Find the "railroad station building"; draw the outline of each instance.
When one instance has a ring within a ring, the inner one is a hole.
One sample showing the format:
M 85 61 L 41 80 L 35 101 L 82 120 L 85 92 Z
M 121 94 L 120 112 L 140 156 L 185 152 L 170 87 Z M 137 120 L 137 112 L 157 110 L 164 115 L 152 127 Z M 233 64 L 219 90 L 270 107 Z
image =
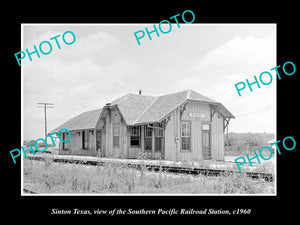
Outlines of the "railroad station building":
M 73 155 L 96 156 L 111 158 L 125 158 L 132 159 L 147 156 L 145 157 L 156 159 L 162 159 L 176 161 L 197 161 L 209 159 L 218 160 L 224 160 L 224 132 L 229 123 L 229 120 L 235 116 L 221 104 L 192 90 L 186 90 L 180 92 L 158 96 L 148 96 L 140 94 L 127 94 L 107 104 L 101 108 L 85 112 L 71 119 L 50 132 L 51 133 L 57 133 L 60 129 L 65 128 L 69 130 L 71 134 L 71 138 L 69 142 L 59 142 L 59 155 Z M 65 140 L 68 139 L 68 134 L 60 132 L 61 139 Z

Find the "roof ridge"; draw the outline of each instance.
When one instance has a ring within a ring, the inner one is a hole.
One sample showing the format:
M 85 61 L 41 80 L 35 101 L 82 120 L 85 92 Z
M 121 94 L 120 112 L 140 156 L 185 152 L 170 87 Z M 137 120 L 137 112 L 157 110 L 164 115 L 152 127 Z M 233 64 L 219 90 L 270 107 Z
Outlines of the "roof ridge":
M 102 110 L 103 107 L 100 107 L 95 109 L 82 112 L 82 113 L 80 114 L 85 113 L 98 110 Z M 79 113 L 78 115 L 80 115 Z
M 112 100 L 112 104 L 114 102 L 117 102 L 113 104 L 117 105 L 119 104 L 130 95 L 135 96 L 146 97 L 157 98 L 157 96 L 146 95 L 142 95 L 130 93 L 128 93 L 126 94 L 121 97 L 120 97 L 117 99 L 113 101 Z
M 185 91 L 180 91 L 172 93 L 161 95 L 160 95 L 156 97 L 161 97 L 165 96 L 172 95 L 185 92 L 188 90 L 183 90 Z
M 112 102 L 112 103 L 116 101 L 118 103 L 113 103 L 117 105 L 124 100 L 124 98 L 130 94 L 131 93 L 128 93 L 124 95 L 123 96 L 118 98 L 113 101 Z
M 135 122 L 139 120 L 138 119 L 142 117 L 142 116 L 153 104 L 159 97 L 152 96 L 156 99 L 152 99 L 154 100 L 150 103 L 148 107 L 146 107 L 146 108 L 137 118 L 133 123 L 133 124 L 137 123 Z
M 160 119 L 160 121 L 162 117 L 163 118 L 179 106 L 181 105 L 188 100 L 187 98 L 188 94 L 188 90 L 183 90 L 185 91 L 181 91 L 177 92 L 164 95 L 158 96 L 145 110 L 135 121 L 134 123 L 136 123 L 138 120 L 139 119 L 143 116 L 143 114 L 147 113 L 146 112 L 157 100 L 166 96 L 174 95 L 177 94 L 187 92 L 186 94 L 187 94 L 184 100 L 178 104 L 170 111 L 166 114 L 161 117 Z
M 144 95 L 130 93 L 125 94 L 127 95 L 131 95 L 145 97 L 158 97 L 156 96 L 149 95 L 145 95 L 143 94 Z

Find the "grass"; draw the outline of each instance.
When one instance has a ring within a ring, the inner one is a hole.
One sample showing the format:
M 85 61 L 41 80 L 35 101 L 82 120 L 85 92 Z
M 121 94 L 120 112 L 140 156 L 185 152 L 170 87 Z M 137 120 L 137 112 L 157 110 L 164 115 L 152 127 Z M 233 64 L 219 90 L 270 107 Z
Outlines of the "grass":
M 269 194 L 274 193 L 274 182 L 267 182 L 261 179 L 254 180 L 248 177 L 243 173 L 226 173 L 220 176 L 214 177 L 201 175 L 195 176 L 183 174 L 171 174 L 163 171 L 155 172 L 148 171 L 145 166 L 141 166 L 140 170 L 134 169 L 124 165 L 108 164 L 101 166 L 94 166 L 70 163 L 55 163 L 50 159 L 43 161 L 39 161 L 24 159 L 24 187 L 39 193 L 83 193 L 120 194 L 135 194 L 139 193 L 144 194 L 156 193 L 163 194 Z

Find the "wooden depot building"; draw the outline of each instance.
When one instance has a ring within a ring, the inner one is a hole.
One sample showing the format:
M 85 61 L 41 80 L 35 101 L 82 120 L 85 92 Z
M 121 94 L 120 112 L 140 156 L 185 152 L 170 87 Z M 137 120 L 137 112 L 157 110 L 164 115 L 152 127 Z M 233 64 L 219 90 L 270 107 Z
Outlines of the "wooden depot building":
M 155 97 L 138 94 L 127 94 L 107 104 L 102 108 L 85 112 L 71 119 L 49 133 L 57 133 L 60 129 L 65 128 L 69 130 L 71 134 L 71 138 L 69 142 L 63 143 L 59 142 L 59 154 L 64 155 L 73 155 L 96 156 L 112 158 L 138 158 L 142 154 L 146 154 L 152 158 L 179 161 L 194 161 L 206 159 L 224 160 L 224 132 L 229 123 L 229 120 L 234 117 L 222 104 L 204 96 L 192 90 L 186 90 L 184 91 Z M 60 132 L 62 140 L 68 140 L 68 134 Z

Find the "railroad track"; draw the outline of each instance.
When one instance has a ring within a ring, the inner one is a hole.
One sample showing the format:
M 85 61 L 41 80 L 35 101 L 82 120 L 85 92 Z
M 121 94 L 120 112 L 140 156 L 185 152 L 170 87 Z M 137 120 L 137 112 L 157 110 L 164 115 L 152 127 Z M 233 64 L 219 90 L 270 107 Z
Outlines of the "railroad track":
M 192 167 L 173 165 L 165 165 L 150 164 L 144 163 L 146 162 L 141 159 L 139 163 L 138 160 L 129 161 L 131 160 L 110 159 L 108 160 L 104 158 L 99 159 L 95 157 L 65 156 L 60 155 L 56 156 L 52 155 L 37 155 L 33 156 L 29 155 L 28 158 L 35 160 L 44 160 L 48 159 L 53 160 L 53 162 L 71 163 L 75 163 L 89 165 L 94 165 L 101 166 L 106 164 L 110 164 L 125 165 L 129 167 L 137 169 L 141 169 L 145 168 L 151 171 L 158 172 L 160 171 L 172 173 L 179 173 L 177 174 L 183 173 L 195 175 L 201 174 L 207 176 L 216 176 L 220 175 L 236 173 L 240 173 L 241 172 L 231 170 L 223 169 L 217 169 L 196 167 Z M 272 181 L 275 179 L 271 173 L 251 172 L 243 172 L 249 177 L 256 179 L 261 178 L 267 181 Z
M 210 169 L 204 168 L 189 168 L 183 167 L 179 168 L 166 166 L 158 167 L 160 166 L 153 167 L 153 165 L 151 169 L 155 171 L 159 171 L 161 170 L 166 172 L 175 173 L 182 173 L 195 175 L 199 175 L 199 174 L 207 176 L 217 176 L 226 174 L 241 173 L 229 170 Z M 248 177 L 250 177 L 254 179 L 262 178 L 266 180 L 267 181 L 273 181 L 273 175 L 271 174 L 255 172 L 243 172 L 246 173 Z
M 36 192 L 25 188 L 23 188 L 24 193 L 33 194 L 40 194 Z

